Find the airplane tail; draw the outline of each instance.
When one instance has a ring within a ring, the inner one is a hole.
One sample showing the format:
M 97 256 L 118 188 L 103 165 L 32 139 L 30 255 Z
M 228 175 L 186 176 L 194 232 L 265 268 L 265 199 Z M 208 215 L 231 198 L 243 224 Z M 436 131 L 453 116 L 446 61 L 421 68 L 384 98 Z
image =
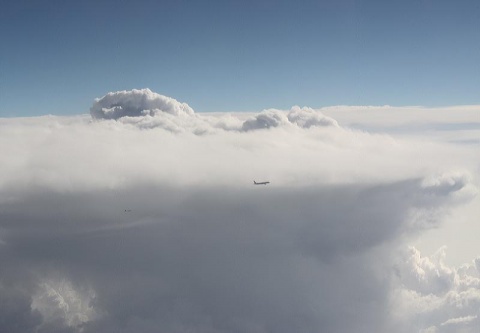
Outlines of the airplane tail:
M 255 182 L 254 180 L 254 184 L 257 184 L 256 180 Z

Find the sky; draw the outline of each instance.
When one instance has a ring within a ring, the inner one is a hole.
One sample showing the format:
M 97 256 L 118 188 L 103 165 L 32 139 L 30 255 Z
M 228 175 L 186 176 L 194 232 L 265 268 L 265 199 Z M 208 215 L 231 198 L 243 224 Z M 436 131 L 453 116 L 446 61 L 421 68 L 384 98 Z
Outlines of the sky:
M 2 46 L 0 57 L 0 115 L 9 117 L 49 114 L 66 115 L 87 113 L 93 99 L 112 91 L 147 88 L 188 103 L 198 112 L 259 111 L 268 108 L 288 109 L 293 105 L 306 105 L 316 108 L 335 105 L 451 106 L 479 104 L 480 72 L 480 4 L 475 0 L 449 1 L 445 0 L 367 1 L 346 0 L 332 1 L 149 1 L 38 1 L 6 1 L 1 2 L 0 25 L 0 39 Z
M 480 117 L 479 84 L 480 6 L 477 1 L 343 1 L 129 1 L 0 1 L 0 313 L 0 332 L 18 333 L 236 333 L 347 332 L 370 333 L 476 333 L 480 324 L 480 223 Z M 269 181 L 269 185 L 254 185 L 254 181 Z

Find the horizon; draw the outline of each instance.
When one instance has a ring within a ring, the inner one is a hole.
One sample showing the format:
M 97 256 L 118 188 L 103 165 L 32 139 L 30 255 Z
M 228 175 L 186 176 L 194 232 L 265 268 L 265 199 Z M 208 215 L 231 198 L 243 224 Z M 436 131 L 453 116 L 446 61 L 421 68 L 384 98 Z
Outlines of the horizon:
M 342 104 L 330 105 L 326 105 L 319 107 L 308 105 L 293 104 L 288 107 L 283 109 L 274 107 L 269 107 L 257 110 L 230 110 L 208 111 L 198 111 L 192 109 L 195 113 L 204 114 L 239 113 L 237 114 L 245 113 L 252 114 L 271 109 L 280 110 L 287 110 L 293 107 L 309 107 L 320 111 L 342 109 L 346 110 L 357 109 L 363 110 L 367 109 L 383 109 L 408 110 L 415 109 L 419 111 L 424 110 L 446 110 L 478 108 L 480 104 L 460 104 L 435 106 L 415 105 L 394 105 L 390 104 L 366 105 Z M 49 116 L 63 116 L 67 117 L 72 116 L 90 115 L 91 105 L 87 110 L 82 113 L 65 113 L 23 114 L 15 115 L 17 114 L 3 115 L 2 118 L 12 118 L 19 117 L 23 118 Z M 97 100 L 104 98 L 107 94 L 126 93 L 133 91 L 139 91 L 148 90 L 154 93 L 174 100 L 189 105 L 188 101 L 178 101 L 175 97 L 164 95 L 147 87 L 145 88 L 135 88 L 128 90 L 111 91 L 102 96 L 98 96 L 92 99 L 91 106 Z

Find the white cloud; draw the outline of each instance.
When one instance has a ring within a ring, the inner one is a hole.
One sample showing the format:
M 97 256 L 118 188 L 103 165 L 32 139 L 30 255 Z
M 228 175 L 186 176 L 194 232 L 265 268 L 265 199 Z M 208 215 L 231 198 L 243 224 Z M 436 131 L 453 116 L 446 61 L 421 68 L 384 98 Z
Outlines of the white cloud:
M 47 330 L 47 327 L 56 326 L 63 326 L 81 329 L 82 324 L 86 323 L 94 319 L 95 315 L 92 302 L 93 304 L 95 297 L 95 293 L 91 290 L 86 290 L 82 292 L 75 289 L 71 282 L 65 279 L 51 278 L 39 283 L 39 287 L 35 295 L 33 295 L 31 306 L 33 311 L 38 311 L 42 317 L 43 323 L 39 329 Z
M 402 326 L 403 331 L 410 331 L 421 328 L 426 332 L 474 332 L 478 329 L 480 321 L 478 317 L 480 313 L 480 272 L 476 266 L 477 258 L 472 264 L 466 264 L 458 268 L 447 266 L 444 261 L 446 254 L 446 249 L 442 248 L 430 257 L 422 256 L 416 248 L 410 248 L 403 259 L 399 260 L 396 269 L 396 276 L 397 290 L 392 293 L 392 300 L 396 314 L 400 318 L 398 324 Z
M 193 114 L 193 110 L 185 103 L 181 103 L 172 98 L 155 93 L 148 89 L 135 90 L 135 89 L 130 91 L 125 91 L 111 92 L 101 98 L 96 99 L 90 110 L 92 117 L 97 119 L 118 119 L 124 117 L 139 117 L 148 115 L 153 116 L 159 113 L 165 113 L 172 114 L 177 116 L 182 115 L 189 115 Z
M 438 142 L 450 142 L 463 144 L 480 145 L 480 105 L 467 105 L 462 106 L 439 107 L 430 108 L 415 106 L 400 107 L 384 106 L 345 106 L 327 107 L 317 110 L 328 116 L 335 118 L 341 125 L 371 132 L 387 132 L 396 137 L 414 137 L 415 141 L 434 140 Z
M 440 225 L 456 209 L 476 195 L 479 161 L 472 146 L 360 131 L 343 127 L 319 110 L 295 107 L 287 111 L 269 109 L 257 114 L 196 114 L 184 104 L 146 90 L 111 93 L 95 102 L 91 116 L 0 119 L 0 265 L 0 297 L 9 300 L 0 306 L 4 319 L 0 330 L 27 332 L 319 332 L 407 332 L 424 330 L 447 332 L 459 327 L 470 333 L 478 320 L 479 262 L 457 268 L 445 264 L 445 250 L 427 258 L 414 248 L 398 259 L 397 252 L 413 236 Z M 271 180 L 269 186 L 252 186 L 252 180 Z M 16 327 L 16 318 L 24 318 L 21 329 Z
M 284 111 L 272 109 L 266 110 L 245 121 L 242 126 L 242 131 L 249 131 L 259 129 L 266 129 L 274 127 L 297 125 L 302 128 L 308 128 L 316 126 L 321 126 L 325 127 L 329 126 L 338 127 L 337 123 L 334 119 L 325 116 L 320 112 L 306 107 L 302 108 L 295 106 L 287 113 Z
M 119 120 L 123 123 L 131 124 L 141 128 L 153 128 L 158 127 L 175 132 L 181 132 L 188 130 L 196 134 L 203 134 L 211 132 L 214 128 L 220 128 L 224 130 L 240 130 L 247 131 L 295 124 L 303 128 L 308 128 L 314 126 L 338 126 L 337 122 L 333 119 L 324 115 L 320 112 L 306 107 L 302 108 L 295 106 L 288 112 L 273 109 L 265 110 L 240 124 L 238 118 L 232 122 L 232 118 L 198 117 L 186 103 L 181 103 L 174 99 L 155 93 L 148 89 L 112 92 L 96 100 L 90 110 L 91 116 L 95 119 L 110 119 Z
M 441 326 L 453 324 L 464 324 L 469 323 L 478 318 L 477 317 L 476 315 L 471 315 L 473 316 L 469 316 L 454 318 L 450 319 L 441 324 Z
M 332 118 L 325 116 L 320 112 L 307 107 L 301 108 L 295 105 L 291 110 L 287 117 L 288 117 L 289 121 L 298 125 L 303 128 L 309 128 L 313 126 L 333 126 L 338 127 L 338 123 Z

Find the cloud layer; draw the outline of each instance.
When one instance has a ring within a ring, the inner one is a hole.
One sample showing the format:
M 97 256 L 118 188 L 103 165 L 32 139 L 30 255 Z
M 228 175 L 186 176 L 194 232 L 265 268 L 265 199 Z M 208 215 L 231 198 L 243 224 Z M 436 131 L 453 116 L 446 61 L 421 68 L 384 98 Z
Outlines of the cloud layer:
M 187 105 L 145 89 L 110 93 L 94 102 L 90 117 L 47 117 L 24 119 L 0 119 L 0 229 L 0 318 L 0 331 L 17 332 L 372 332 L 452 332 L 459 328 L 472 333 L 479 320 L 479 260 L 459 268 L 446 266 L 443 252 L 427 258 L 414 248 L 405 251 L 409 239 L 441 224 L 451 209 L 471 200 L 477 193 L 478 158 L 471 154 L 474 147 L 405 137 L 399 138 L 349 129 L 316 109 L 295 107 L 287 111 L 270 109 L 257 114 L 197 114 Z M 269 186 L 253 186 L 253 180 L 271 180 Z

